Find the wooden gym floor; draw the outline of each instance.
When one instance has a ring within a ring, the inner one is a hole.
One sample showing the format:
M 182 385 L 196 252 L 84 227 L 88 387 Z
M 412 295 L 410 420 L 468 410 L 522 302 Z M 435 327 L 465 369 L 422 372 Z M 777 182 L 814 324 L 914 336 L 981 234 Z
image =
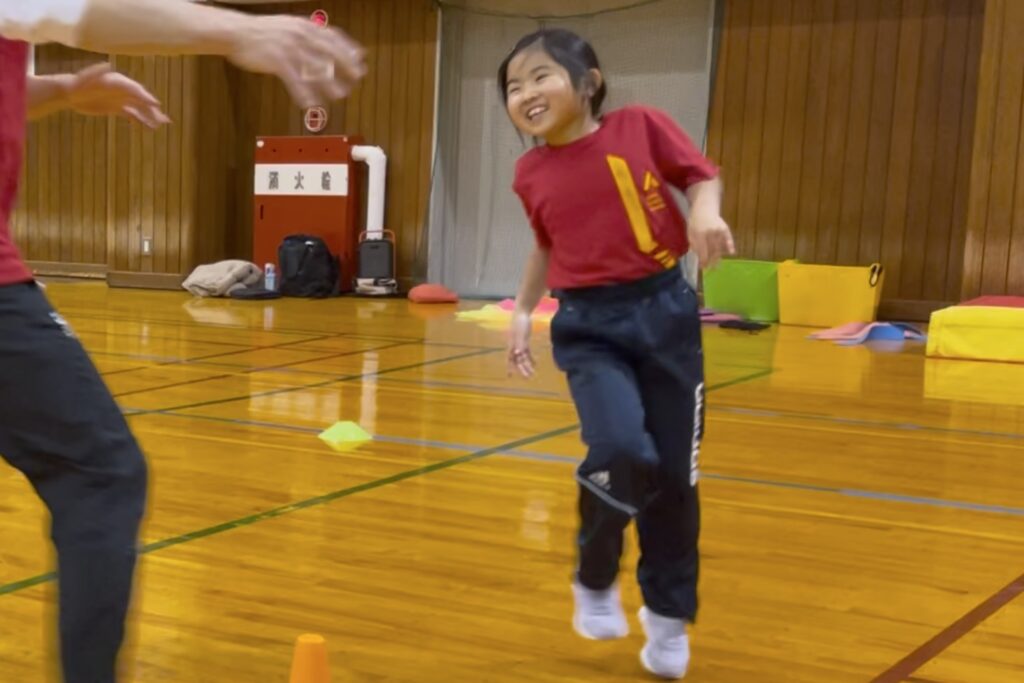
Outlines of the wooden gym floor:
M 48 290 L 102 370 L 148 454 L 154 478 L 127 662 L 137 683 L 268 683 L 286 680 L 294 638 L 305 631 L 325 635 L 335 681 L 498 682 L 640 681 L 632 542 L 623 577 L 634 634 L 619 643 L 590 643 L 574 638 L 569 624 L 575 489 L 571 475 L 581 451 L 573 406 L 542 342 L 540 375 L 533 383 L 505 379 L 502 332 L 452 318 L 449 309 L 370 300 L 243 302 L 189 299 L 185 294 L 110 290 L 103 284 L 55 284 Z M 784 327 L 756 335 L 705 328 L 710 411 L 703 459 L 703 612 L 694 633 L 693 682 L 824 683 L 879 681 L 1007 683 L 1024 677 L 1024 367 L 925 361 L 920 345 L 890 352 L 807 341 L 806 330 Z M 52 660 L 49 628 L 54 596 L 43 509 L 18 474 L 0 466 L 0 681 L 39 681 Z M 338 420 L 355 420 L 377 437 L 351 453 L 336 453 L 317 440 L 317 432 Z

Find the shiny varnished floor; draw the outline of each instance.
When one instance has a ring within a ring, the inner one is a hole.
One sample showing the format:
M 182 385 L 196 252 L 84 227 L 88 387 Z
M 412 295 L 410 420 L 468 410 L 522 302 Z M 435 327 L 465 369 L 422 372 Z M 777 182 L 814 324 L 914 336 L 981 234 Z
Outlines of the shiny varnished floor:
M 322 633 L 328 640 L 335 681 L 472 682 L 645 681 L 637 663 L 640 635 L 613 644 L 580 641 L 569 627 L 575 488 L 570 474 L 581 453 L 572 405 L 543 345 L 539 377 L 530 383 L 505 378 L 502 332 L 455 319 L 449 307 L 417 307 L 400 300 L 277 301 L 273 302 L 196 301 L 183 294 L 110 290 L 98 284 L 53 284 L 48 292 L 94 356 L 149 456 L 154 477 L 127 662 L 137 683 L 263 683 L 286 680 L 293 639 L 304 631 Z M 808 341 L 804 329 L 774 329 L 758 335 L 705 328 L 710 411 L 704 453 L 703 612 L 694 633 L 692 681 L 724 683 L 911 681 L 939 683 L 1011 683 L 1024 680 L 1024 600 L 1011 585 L 1024 571 L 1024 366 L 925 361 L 920 345 L 885 351 Z M 49 628 L 53 595 L 43 510 L 19 474 L 0 466 L 0 681 L 41 681 L 52 657 Z M 333 452 L 316 435 L 337 420 L 354 420 L 375 435 L 375 441 L 351 452 Z M 630 547 L 624 593 L 631 615 L 639 605 Z M 985 619 L 961 619 L 980 606 Z

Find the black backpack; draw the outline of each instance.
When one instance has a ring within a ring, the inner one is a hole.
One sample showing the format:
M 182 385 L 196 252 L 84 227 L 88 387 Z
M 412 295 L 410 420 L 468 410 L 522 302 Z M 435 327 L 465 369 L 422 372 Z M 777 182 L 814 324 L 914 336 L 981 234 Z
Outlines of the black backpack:
M 280 278 L 279 291 L 283 296 L 320 298 L 337 295 L 340 290 L 339 276 L 340 266 L 338 258 L 332 254 L 324 241 L 320 237 L 305 235 L 290 235 L 284 239 L 278 250 L 278 260 L 280 267 Z

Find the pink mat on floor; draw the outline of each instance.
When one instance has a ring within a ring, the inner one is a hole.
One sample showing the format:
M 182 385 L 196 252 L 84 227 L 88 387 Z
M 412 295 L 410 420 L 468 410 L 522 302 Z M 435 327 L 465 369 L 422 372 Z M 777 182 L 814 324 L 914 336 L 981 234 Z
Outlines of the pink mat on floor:
M 729 321 L 739 321 L 743 319 L 741 316 L 735 314 L 721 313 L 706 309 L 702 309 L 700 312 L 700 321 L 703 323 L 717 323 Z
M 874 323 L 852 322 L 833 328 L 813 333 L 807 336 L 812 339 L 823 340 L 830 340 L 842 343 L 862 343 L 869 340 L 898 340 L 902 339 L 917 340 L 923 339 L 924 335 L 917 329 L 902 323 Z

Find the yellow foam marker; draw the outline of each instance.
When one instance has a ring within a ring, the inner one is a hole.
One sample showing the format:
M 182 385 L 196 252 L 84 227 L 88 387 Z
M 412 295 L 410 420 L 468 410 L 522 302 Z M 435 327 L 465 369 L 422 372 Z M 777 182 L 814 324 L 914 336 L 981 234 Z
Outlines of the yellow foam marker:
M 317 436 L 335 450 L 343 450 L 354 447 L 372 439 L 371 435 L 354 422 L 348 421 L 339 421 Z
M 1024 309 L 1012 307 L 966 306 L 954 306 L 932 312 L 930 319 L 926 355 L 935 358 L 944 358 L 1024 363 L 1024 344 L 1019 343 L 1024 335 Z
M 455 314 L 458 321 L 475 322 L 485 329 L 500 330 L 505 331 L 513 315 L 511 310 L 507 310 L 496 304 L 488 304 L 479 309 L 459 311 Z M 549 323 L 555 312 L 548 310 L 542 311 L 538 309 L 532 316 L 534 323 Z

